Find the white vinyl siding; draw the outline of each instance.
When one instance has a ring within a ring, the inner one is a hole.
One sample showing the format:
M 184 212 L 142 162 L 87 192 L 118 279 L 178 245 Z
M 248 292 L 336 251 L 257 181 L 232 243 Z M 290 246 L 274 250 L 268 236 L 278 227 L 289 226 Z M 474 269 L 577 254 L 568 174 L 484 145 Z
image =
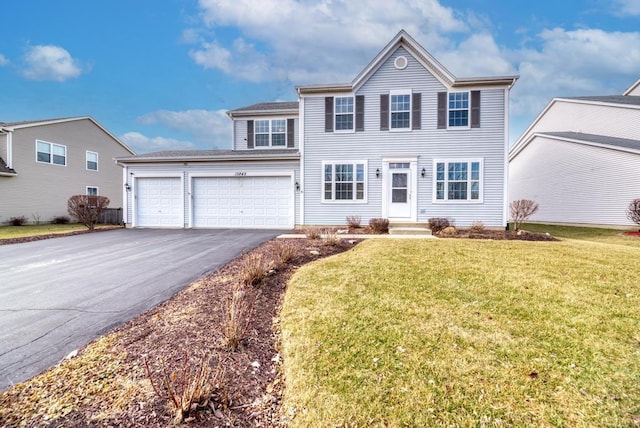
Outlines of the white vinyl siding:
M 437 128 L 437 93 L 449 90 L 402 47 L 389 57 L 357 91 L 354 95 L 364 95 L 364 132 L 350 133 L 326 133 L 324 123 L 325 102 L 324 95 L 304 96 L 303 115 L 305 121 L 304 170 L 305 224 L 344 224 L 347 215 L 360 215 L 363 222 L 382 216 L 382 185 L 385 177 L 376 178 L 376 168 L 383 172 L 382 160 L 385 156 L 417 158 L 416 171 L 426 170 L 424 179 L 417 173 L 417 221 L 425 221 L 432 217 L 450 217 L 459 226 L 469 225 L 480 219 L 488 227 L 504 227 L 506 223 L 504 216 L 505 192 L 505 90 L 501 88 L 481 87 L 472 89 L 481 91 L 482 128 L 469 128 L 464 133 Z M 458 204 L 433 203 L 433 159 L 456 159 L 462 156 L 466 159 L 483 158 L 482 202 Z M 353 157 L 367 161 L 366 180 L 366 203 L 354 204 L 323 203 L 323 162 L 342 162 Z M 380 95 L 403 91 L 411 88 L 412 93 L 421 93 L 421 129 L 408 132 L 380 131 Z M 392 63 L 398 55 L 404 55 L 409 62 L 405 70 L 397 70 Z
M 640 197 L 640 154 L 564 141 L 538 136 L 509 163 L 509 201 L 521 199 L 531 199 L 539 203 L 539 210 L 530 219 L 535 222 L 595 225 L 630 226 L 635 225 L 625 215 L 630 200 Z

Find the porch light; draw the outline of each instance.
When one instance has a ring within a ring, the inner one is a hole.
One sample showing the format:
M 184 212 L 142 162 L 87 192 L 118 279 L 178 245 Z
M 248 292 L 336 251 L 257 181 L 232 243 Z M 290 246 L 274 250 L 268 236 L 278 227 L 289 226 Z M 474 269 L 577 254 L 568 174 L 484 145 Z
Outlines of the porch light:
M 377 168 L 375 172 L 376 178 L 380 178 L 381 173 L 379 168 Z
M 426 171 L 424 167 L 423 167 L 421 171 L 421 177 L 424 178 L 425 178 L 426 174 Z

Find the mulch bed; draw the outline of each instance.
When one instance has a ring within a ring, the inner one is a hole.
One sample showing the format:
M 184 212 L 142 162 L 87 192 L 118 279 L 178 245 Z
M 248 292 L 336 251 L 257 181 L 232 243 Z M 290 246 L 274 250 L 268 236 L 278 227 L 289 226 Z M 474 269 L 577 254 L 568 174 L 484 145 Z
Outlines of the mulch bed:
M 457 229 L 456 233 L 451 235 L 445 234 L 438 234 L 437 236 L 441 238 L 461 238 L 474 239 L 497 240 L 513 240 L 536 241 L 558 241 L 560 240 L 548 234 L 544 233 L 531 232 L 522 230 L 517 232 L 513 231 L 499 230 L 484 230 L 480 232 L 475 232 L 468 229 Z
M 151 376 L 159 387 L 163 366 L 167 373 L 178 373 L 176 384 L 181 380 L 179 376 L 187 361 L 190 368 L 196 366 L 205 357 L 210 358 L 210 365 L 223 367 L 225 372 L 220 372 L 219 388 L 215 389 L 207 402 L 191 411 L 185 424 L 194 427 L 231 426 L 238 427 L 271 427 L 284 425 L 281 413 L 282 385 L 280 367 L 278 315 L 287 283 L 294 272 L 303 264 L 345 251 L 353 247 L 359 240 L 342 240 L 329 244 L 321 240 L 297 239 L 277 239 L 265 243 L 180 292 L 172 298 L 116 329 L 118 336 L 115 348 L 126 351 L 128 363 L 142 368 L 147 360 Z M 278 245 L 284 242 L 295 247 L 294 259 L 271 271 L 262 285 L 248 288 L 249 299 L 255 299 L 254 308 L 245 338 L 237 351 L 228 351 L 224 345 L 222 326 L 226 308 L 243 267 L 243 259 L 259 255 L 265 260 L 271 260 Z M 171 425 L 174 415 L 167 399 L 154 396 L 153 402 L 131 402 L 127 411 L 96 423 L 90 419 L 98 410 L 93 401 L 84 404 L 61 419 L 56 420 L 54 426 L 76 427 L 93 426 L 123 426 L 162 427 Z
M 630 231 L 629 232 L 625 232 L 623 233 L 625 236 L 640 237 L 640 231 L 636 232 Z

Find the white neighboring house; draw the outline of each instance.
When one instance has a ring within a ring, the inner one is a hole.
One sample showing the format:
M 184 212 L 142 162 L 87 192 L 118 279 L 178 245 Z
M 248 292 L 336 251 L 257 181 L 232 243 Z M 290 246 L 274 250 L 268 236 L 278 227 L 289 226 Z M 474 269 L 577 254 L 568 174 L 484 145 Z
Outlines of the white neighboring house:
M 404 31 L 400 31 L 350 83 L 297 86 L 298 102 L 260 103 L 228 112 L 233 122 L 232 151 L 168 151 L 120 158 L 119 162 L 125 169 L 126 224 L 133 227 L 172 227 L 291 228 L 302 225 L 345 225 L 347 216 L 360 216 L 363 224 L 376 217 L 398 222 L 424 222 L 433 217 L 450 217 L 461 227 L 481 220 L 486 227 L 504 228 L 507 222 L 508 94 L 518 76 L 457 78 Z
M 531 217 L 531 222 L 626 228 L 635 224 L 626 217 L 626 210 L 630 201 L 640 197 L 640 79 L 621 95 L 562 98 L 554 98 L 517 141 L 509 152 L 509 200 L 532 199 L 539 203 L 539 211 Z

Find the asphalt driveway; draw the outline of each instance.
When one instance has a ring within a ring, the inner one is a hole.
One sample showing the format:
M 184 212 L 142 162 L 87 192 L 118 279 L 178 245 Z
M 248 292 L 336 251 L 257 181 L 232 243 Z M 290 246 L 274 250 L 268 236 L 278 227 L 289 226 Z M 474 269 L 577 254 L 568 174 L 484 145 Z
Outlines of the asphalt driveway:
M 13 384 L 27 379 L 58 362 L 71 352 L 111 329 L 165 300 L 193 281 L 259 244 L 276 236 L 282 232 L 259 230 L 175 230 L 119 229 L 110 231 L 18 244 L 0 246 L 0 390 L 5 390 Z

